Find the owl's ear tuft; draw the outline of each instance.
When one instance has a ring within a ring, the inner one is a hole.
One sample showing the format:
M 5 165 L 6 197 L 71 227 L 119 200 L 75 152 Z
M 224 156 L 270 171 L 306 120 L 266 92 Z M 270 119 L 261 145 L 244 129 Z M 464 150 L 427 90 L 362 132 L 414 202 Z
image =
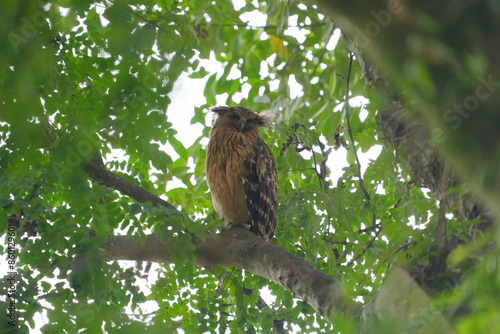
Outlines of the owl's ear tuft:
M 271 124 L 276 115 L 276 112 L 271 110 L 266 110 L 261 113 L 260 113 L 258 117 L 259 121 L 259 125 L 263 127 L 269 127 Z
M 226 106 L 219 106 L 215 107 L 209 108 L 211 109 L 209 110 L 216 114 L 221 115 L 219 114 L 223 114 L 229 111 L 230 111 L 231 108 Z

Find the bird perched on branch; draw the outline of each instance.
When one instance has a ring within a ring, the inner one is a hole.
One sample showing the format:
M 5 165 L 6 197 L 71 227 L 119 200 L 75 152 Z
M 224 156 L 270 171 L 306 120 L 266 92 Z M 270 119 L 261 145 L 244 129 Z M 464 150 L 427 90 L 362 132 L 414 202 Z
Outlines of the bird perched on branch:
M 217 213 L 223 218 L 226 228 L 230 228 L 238 225 L 246 228 L 255 234 L 268 240 L 272 238 L 276 226 L 277 216 L 277 175 L 275 162 L 269 149 L 263 140 L 259 132 L 259 128 L 269 126 L 272 119 L 269 115 L 256 113 L 244 107 L 238 106 L 234 107 L 215 107 L 211 109 L 217 116 L 211 130 L 206 159 L 206 178 L 211 192 L 213 205 Z

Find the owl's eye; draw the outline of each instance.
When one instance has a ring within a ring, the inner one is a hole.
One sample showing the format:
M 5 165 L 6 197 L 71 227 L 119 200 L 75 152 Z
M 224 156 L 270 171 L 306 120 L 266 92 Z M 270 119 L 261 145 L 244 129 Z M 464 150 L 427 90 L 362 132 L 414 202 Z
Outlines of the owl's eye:
M 235 114 L 231 114 L 227 117 L 229 117 L 229 119 L 234 120 L 238 120 L 240 119 L 239 115 Z

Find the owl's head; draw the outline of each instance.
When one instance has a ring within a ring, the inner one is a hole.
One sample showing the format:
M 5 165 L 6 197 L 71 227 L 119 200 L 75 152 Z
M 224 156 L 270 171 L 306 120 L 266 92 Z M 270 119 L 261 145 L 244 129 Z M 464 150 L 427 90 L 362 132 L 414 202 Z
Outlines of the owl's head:
M 265 113 L 261 114 L 256 113 L 244 107 L 238 106 L 230 107 L 220 106 L 211 108 L 211 111 L 217 115 L 214 125 L 235 128 L 239 132 L 245 132 L 253 130 L 257 130 L 261 127 L 266 127 L 270 125 L 272 120 L 271 115 Z

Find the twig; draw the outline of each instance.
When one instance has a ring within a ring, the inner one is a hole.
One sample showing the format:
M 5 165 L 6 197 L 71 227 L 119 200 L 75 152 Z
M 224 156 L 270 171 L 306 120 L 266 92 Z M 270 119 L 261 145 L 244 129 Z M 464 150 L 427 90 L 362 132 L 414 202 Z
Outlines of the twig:
M 312 167 L 308 167 L 310 168 L 301 168 L 293 169 L 289 170 L 292 172 L 299 171 L 311 170 L 314 170 L 314 168 Z
M 278 334 L 282 334 L 286 333 L 284 329 L 284 322 L 283 318 L 282 320 L 273 319 L 273 322 L 274 332 Z M 259 294 L 258 296 L 258 300 L 256 305 L 259 310 L 261 310 L 265 308 L 267 308 L 271 309 L 267 304 L 262 298 Z M 243 288 L 243 293 L 248 296 L 249 296 L 253 295 L 254 291 L 255 290 L 251 289 Z
M 329 188 L 329 184 L 327 180 L 326 181 L 327 168 L 326 164 L 330 154 L 332 150 L 331 148 L 325 151 L 325 145 L 321 142 L 319 138 L 318 139 L 318 144 L 322 154 L 323 160 L 320 165 L 320 172 L 324 187 L 323 190 L 327 190 Z
M 318 177 L 319 185 L 321 189 L 324 189 L 324 180 L 322 179 L 322 175 L 320 173 L 317 169 L 318 164 L 317 163 L 314 150 L 310 150 L 312 151 L 312 155 L 314 164 L 314 170 L 316 173 Z
M 326 163 L 331 152 L 331 148 L 325 151 L 325 145 L 317 138 L 318 143 L 321 153 L 323 160 L 320 164 L 317 162 L 314 149 L 314 145 L 309 146 L 305 146 L 303 142 L 300 141 L 295 133 L 299 127 L 307 128 L 299 123 L 294 123 L 293 130 L 294 134 L 289 136 L 287 140 L 283 145 L 280 151 L 280 154 L 283 155 L 288 148 L 293 145 L 298 153 L 306 150 L 312 153 L 312 157 L 314 165 L 314 167 L 310 168 L 294 169 L 291 171 L 306 170 L 314 170 L 318 178 L 320 188 L 323 190 L 327 190 L 329 187 L 328 181 L 326 179 L 326 170 L 327 168 Z M 318 172 L 318 165 L 320 170 Z
M 394 255 L 407 249 L 413 244 L 413 242 L 410 238 L 409 240 L 406 240 L 403 245 L 401 245 L 398 249 L 393 252 L 393 256 Z
M 380 227 L 380 224 L 374 224 L 374 225 L 367 227 L 368 228 L 358 230 L 358 234 L 361 234 L 365 233 L 370 232 Z
M 382 229 L 381 225 L 378 230 L 375 233 L 375 234 L 368 244 L 363 250 L 361 254 L 359 254 L 345 265 L 349 266 L 351 265 L 355 262 L 369 250 L 372 246 L 374 242 L 375 241 L 382 230 Z M 376 217 L 376 215 L 374 213 L 372 217 L 374 220 Z M 371 224 L 374 225 L 374 223 Z
M 346 89 L 344 107 L 344 112 L 347 124 L 349 137 L 351 142 L 357 166 L 358 179 L 359 185 L 364 195 L 367 200 L 371 200 L 371 196 L 366 189 L 361 172 L 361 165 L 359 161 L 355 144 L 352 131 L 349 114 L 349 90 L 353 60 L 354 56 L 351 52 L 349 55 L 349 62 L 347 75 L 346 82 Z
M 349 62 L 346 81 L 346 88 L 345 99 L 344 112 L 347 124 L 347 128 L 352 147 L 356 161 L 358 178 L 359 185 L 366 199 L 370 202 L 371 197 L 365 186 L 361 171 L 361 166 L 357 152 L 350 121 L 349 110 L 349 89 L 352 70 L 353 59 L 354 57 L 353 53 L 349 53 Z M 361 253 L 350 261 L 347 265 L 350 265 L 356 261 L 367 252 L 367 251 L 373 244 L 376 239 L 380 233 L 382 229 L 381 225 L 376 223 L 376 215 L 374 212 L 372 215 L 372 229 L 378 228 L 375 234 L 369 243 Z

